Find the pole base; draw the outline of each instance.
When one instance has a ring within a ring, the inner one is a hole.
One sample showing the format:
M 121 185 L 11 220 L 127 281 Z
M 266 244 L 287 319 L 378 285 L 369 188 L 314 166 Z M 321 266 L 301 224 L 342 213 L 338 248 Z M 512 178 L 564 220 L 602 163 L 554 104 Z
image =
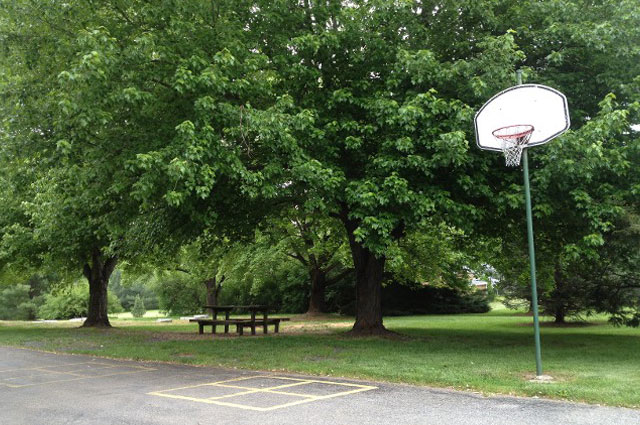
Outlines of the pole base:
M 552 383 L 554 382 L 554 378 L 552 376 L 548 375 L 539 375 L 537 376 L 536 376 L 532 379 L 529 380 L 529 382 L 542 383 Z

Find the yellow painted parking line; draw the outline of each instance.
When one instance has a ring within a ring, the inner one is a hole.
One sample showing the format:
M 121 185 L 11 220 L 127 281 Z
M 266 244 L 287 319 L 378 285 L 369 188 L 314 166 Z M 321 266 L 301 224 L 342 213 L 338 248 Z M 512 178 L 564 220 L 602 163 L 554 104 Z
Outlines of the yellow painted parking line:
M 147 394 L 151 395 L 181 400 L 232 407 L 247 410 L 264 412 L 327 399 L 355 394 L 361 392 L 377 389 L 378 387 L 373 386 L 339 382 L 264 375 L 243 377 L 215 382 L 156 391 Z M 224 400 L 251 394 L 275 394 L 302 398 L 291 402 L 267 407 L 259 407 L 238 403 L 234 403 L 229 400 Z M 225 395 L 202 398 L 179 395 L 169 393 L 181 390 L 208 387 L 206 386 L 246 390 L 239 392 Z M 313 395 L 280 390 L 301 386 L 310 384 L 324 384 L 351 388 L 348 390 L 326 395 Z M 257 378 L 294 381 L 293 383 L 264 388 L 259 388 L 232 384 Z
M 304 397 L 308 397 L 313 398 L 318 400 L 342 396 L 370 390 L 377 389 L 377 387 L 364 386 L 363 388 L 354 389 L 354 390 L 340 392 L 327 395 L 315 395 L 290 392 L 277 391 L 272 389 L 267 389 L 261 391 L 263 392 L 279 394 L 294 396 Z
M 82 362 L 80 363 L 72 363 L 59 365 L 41 366 L 26 368 L 18 368 L 14 369 L 0 370 L 0 373 L 13 372 L 18 371 L 35 370 L 45 368 L 50 368 L 61 367 L 70 366 L 81 365 L 90 363 L 92 362 Z
M 265 387 L 259 389 L 266 390 L 272 390 L 281 388 L 285 388 L 308 384 L 313 382 L 311 381 L 306 380 L 290 384 L 280 385 L 272 387 Z M 255 387 L 236 385 L 230 385 L 219 383 L 209 385 L 213 385 L 226 388 L 249 389 L 258 389 Z M 274 379 L 279 379 L 278 377 Z
M 377 389 L 377 387 L 366 386 L 366 388 L 362 388 L 345 392 L 337 393 L 329 395 L 321 396 L 313 396 L 313 398 L 302 400 L 295 401 L 266 408 L 261 408 L 262 411 L 267 411 L 274 410 L 282 408 L 290 407 L 301 404 L 311 402 L 323 400 L 338 397 L 344 396 L 374 389 Z M 302 396 L 302 394 L 288 393 L 288 395 L 293 395 Z M 268 390 L 264 392 L 272 392 Z M 279 392 L 273 391 L 275 393 Z
M 268 393 L 285 395 L 292 396 L 308 398 L 316 398 L 319 396 L 308 394 L 303 394 L 287 392 L 282 391 L 278 391 L 267 389 L 260 391 L 263 392 Z
M 295 401 L 292 402 L 274 406 L 272 406 L 265 408 L 261 408 L 261 411 L 268 411 L 275 410 L 283 408 L 290 407 L 298 405 L 313 402 L 318 400 L 315 399 L 305 399 L 301 400 Z
M 257 393 L 262 392 L 259 390 L 249 390 L 251 391 L 247 391 L 230 394 L 225 395 L 221 396 L 208 397 L 207 400 L 216 400 L 233 397 Z
M 201 384 L 182 387 L 173 388 L 164 390 L 160 390 L 153 392 L 147 394 L 152 395 L 160 395 L 158 393 L 166 392 L 175 391 L 186 389 L 197 388 L 205 386 L 223 386 L 219 385 L 227 382 L 232 382 L 244 380 L 254 378 L 262 378 L 265 376 L 251 376 L 245 377 L 237 378 L 209 383 L 205 383 Z M 244 389 L 245 388 L 237 387 L 240 389 Z
M 246 395 L 261 392 L 258 390 L 253 390 L 249 391 L 245 391 L 226 395 L 222 396 L 217 396 L 205 398 L 201 398 L 195 397 L 185 396 L 177 394 L 167 394 L 163 392 L 156 392 L 148 393 L 148 395 L 152 395 L 170 398 L 181 399 L 199 402 L 203 402 L 208 400 L 210 401 L 237 396 Z
M 0 370 L 0 374 L 5 373 L 21 371 L 38 370 L 43 370 L 47 371 L 58 372 L 53 369 L 57 369 L 70 366 L 94 365 L 101 366 L 105 368 L 127 367 L 132 368 L 140 369 L 144 369 L 147 367 L 135 365 L 121 364 L 105 363 L 94 361 L 90 361 L 88 362 L 80 362 L 74 363 L 58 364 L 24 368 L 18 368 L 12 369 Z M 59 373 L 65 373 L 64 371 Z
M 46 371 L 34 370 L 34 372 L 40 372 L 38 373 L 33 374 L 33 373 L 28 375 L 16 376 L 9 378 L 2 378 L 1 381 L 14 381 L 16 380 L 36 377 L 42 377 L 60 375 L 64 375 L 68 373 L 66 372 L 60 372 Z
M 252 379 L 261 378 L 270 378 L 270 376 L 266 375 L 254 375 L 252 376 L 246 376 L 220 381 L 215 382 L 207 384 L 208 385 L 215 385 L 224 384 L 228 382 L 235 382 Z
M 363 388 L 373 389 L 377 389 L 378 387 L 369 386 L 365 385 L 340 382 L 331 381 L 319 380 L 305 379 L 306 382 L 313 383 L 317 383 L 334 385 L 345 386 Z M 295 378 L 279 377 L 274 377 L 272 378 L 279 379 L 293 379 Z
M 349 391 L 343 392 L 320 396 L 317 396 L 318 399 L 326 399 L 343 396 L 371 390 L 377 389 L 377 387 L 369 386 L 364 386 L 361 388 L 356 389 Z
M 243 409 L 248 410 L 253 410 L 260 411 L 264 410 L 261 408 L 232 403 L 211 399 L 206 399 L 184 396 L 173 394 L 167 394 L 160 392 L 152 392 L 147 395 L 152 395 L 169 398 L 175 399 L 192 401 L 202 403 L 213 404 L 234 407 Z M 256 390 L 252 391 L 248 391 L 240 393 L 233 394 L 233 396 L 239 395 L 243 395 L 255 393 L 259 393 L 261 391 Z
M 0 382 L 0 384 L 4 385 L 11 388 L 19 388 L 57 383 L 69 382 L 83 380 L 90 380 L 107 377 L 121 375 L 134 374 L 143 372 L 157 370 L 152 368 L 144 368 L 144 370 L 138 370 L 123 372 L 119 372 L 100 375 L 91 376 L 87 375 L 82 375 L 74 374 L 66 372 L 60 372 L 61 375 L 67 374 L 76 377 L 69 379 L 60 379 L 56 380 L 30 384 L 19 384 L 19 385 Z

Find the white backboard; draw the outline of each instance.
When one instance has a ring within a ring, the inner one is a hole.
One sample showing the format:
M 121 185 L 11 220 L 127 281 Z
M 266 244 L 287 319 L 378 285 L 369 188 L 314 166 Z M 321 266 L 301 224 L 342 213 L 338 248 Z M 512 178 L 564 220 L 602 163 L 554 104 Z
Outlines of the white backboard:
M 567 99 L 561 92 L 546 86 L 534 84 L 525 84 L 509 88 L 497 94 L 484 104 L 475 117 L 476 142 L 480 149 L 502 151 L 502 143 L 493 136 L 492 132 L 497 129 L 512 125 L 532 125 L 534 130 L 527 146 L 534 146 L 546 143 L 567 130 L 570 126 L 570 122 Z

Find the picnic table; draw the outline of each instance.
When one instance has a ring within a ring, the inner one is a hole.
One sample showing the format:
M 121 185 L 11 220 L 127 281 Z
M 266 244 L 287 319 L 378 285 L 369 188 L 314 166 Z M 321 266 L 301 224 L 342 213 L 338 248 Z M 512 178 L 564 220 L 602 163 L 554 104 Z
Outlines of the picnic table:
M 212 319 L 190 319 L 190 322 L 197 322 L 199 326 L 199 334 L 203 334 L 205 326 L 212 326 L 212 334 L 216 334 L 216 325 L 224 325 L 224 333 L 228 335 L 230 325 L 235 325 L 238 334 L 243 336 L 245 327 L 251 328 L 251 334 L 256 335 L 256 326 L 262 326 L 264 335 L 268 333 L 268 325 L 273 325 L 275 334 L 279 332 L 279 325 L 281 321 L 287 321 L 291 319 L 287 318 L 269 318 L 268 315 L 271 308 L 265 305 L 229 305 L 225 306 L 215 305 L 206 305 L 205 308 L 211 310 L 212 314 Z M 230 313 L 235 310 L 238 311 L 245 311 L 250 313 L 250 319 L 230 319 Z M 224 313 L 224 319 L 218 317 L 220 313 Z M 255 317 L 260 313 L 260 318 Z

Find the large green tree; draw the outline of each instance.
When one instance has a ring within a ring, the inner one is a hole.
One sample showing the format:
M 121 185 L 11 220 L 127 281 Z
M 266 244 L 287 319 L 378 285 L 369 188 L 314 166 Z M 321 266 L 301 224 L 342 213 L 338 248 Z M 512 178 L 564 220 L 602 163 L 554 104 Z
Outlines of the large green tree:
M 292 95 L 296 109 L 310 117 L 308 122 L 293 121 L 289 128 L 297 141 L 300 158 L 290 166 L 294 172 L 291 186 L 302 192 L 304 208 L 329 214 L 341 221 L 347 233 L 356 275 L 357 312 L 353 332 L 358 334 L 383 333 L 381 305 L 381 288 L 389 249 L 407 233 L 441 221 L 462 224 L 477 213 L 474 199 L 483 196 L 471 177 L 476 159 L 469 155 L 470 125 L 473 109 L 468 105 L 504 83 L 520 57 L 511 35 L 481 34 L 470 49 L 459 55 L 450 55 L 442 41 L 446 37 L 449 45 L 463 42 L 461 34 L 442 32 L 436 23 L 439 7 L 415 4 L 411 2 L 355 1 L 347 4 L 339 2 L 304 2 L 300 6 L 285 8 L 286 2 L 264 2 L 250 27 L 261 35 L 259 48 L 270 56 L 282 77 L 280 89 Z M 287 28 L 288 37 L 268 29 L 275 21 Z
M 441 224 L 495 235 L 495 218 L 518 193 L 520 175 L 503 170 L 499 156 L 471 149 L 473 111 L 495 92 L 512 84 L 513 69 L 524 64 L 527 78 L 558 87 L 569 96 L 576 130 L 596 117 L 600 100 L 612 90 L 626 111 L 636 89 L 630 82 L 638 72 L 637 14 L 633 1 L 534 0 L 430 1 L 368 0 L 314 2 L 289 0 L 219 1 L 190 0 L 73 2 L 18 0 L 1 4 L 2 82 L 3 150 L 13 187 L 21 198 L 3 218 L 4 253 L 20 247 L 26 258 L 55 262 L 67 268 L 84 269 L 95 297 L 87 324 L 109 324 L 104 303 L 108 276 L 118 261 L 158 252 L 165 256 L 203 235 L 249 234 L 264 217 L 298 205 L 302 214 L 330 215 L 341 222 L 348 239 L 356 277 L 357 311 L 354 333 L 382 333 L 381 284 L 390 250 L 406 235 Z
M 279 251 L 296 260 L 307 270 L 310 287 L 307 314 L 318 314 L 327 312 L 326 293 L 328 287 L 340 281 L 351 274 L 353 270 L 349 265 L 347 242 L 342 228 L 337 220 L 319 215 L 301 213 L 298 207 L 283 210 L 282 216 L 274 216 L 262 224 L 263 232 L 262 238 L 268 237 L 272 244 L 275 251 Z
M 211 139 L 227 122 L 242 123 L 243 98 L 255 99 L 264 85 L 269 85 L 267 78 L 241 78 L 258 69 L 262 57 L 242 47 L 243 22 L 232 9 L 239 3 L 194 1 L 184 2 L 107 1 L 98 3 L 19 0 L 3 4 L 1 11 L 3 98 L 2 104 L 4 157 L 11 170 L 12 187 L 18 187 L 21 179 L 29 190 L 20 190 L 19 211 L 3 224 L 4 252 L 19 252 L 33 264 L 37 262 L 71 270 L 82 270 L 91 285 L 89 311 L 85 326 L 109 326 L 106 294 L 109 277 L 119 260 L 129 260 L 159 250 L 164 252 L 181 246 L 181 239 L 196 238 L 203 222 L 212 227 L 216 214 L 234 204 L 222 189 L 208 208 L 167 209 L 167 204 L 153 204 L 143 195 L 149 192 L 149 180 L 140 177 L 140 169 L 157 166 L 144 157 L 148 152 L 171 151 L 172 142 L 188 149 L 188 160 L 172 155 L 164 168 L 170 176 L 186 176 L 186 183 L 165 195 L 169 206 L 179 204 L 179 189 L 197 192 L 199 200 L 209 195 L 214 184 L 232 194 L 238 185 L 219 176 L 235 166 L 234 160 L 211 148 Z M 218 124 L 207 129 L 203 145 L 186 144 L 192 131 L 187 117 L 209 115 L 216 108 Z M 215 158 L 217 166 L 199 171 L 206 184 L 195 186 L 188 175 L 199 154 Z M 159 169 L 157 184 L 164 187 L 180 177 L 167 181 Z M 244 55 L 238 60 L 229 51 L 233 50 Z M 201 89 L 213 94 L 218 101 L 201 93 Z M 140 211 L 140 198 L 146 201 Z
M 610 96 L 602 102 L 602 112 L 580 128 L 545 146 L 535 149 L 534 162 L 535 169 L 532 177 L 536 254 L 541 287 L 540 300 L 547 313 L 553 315 L 558 323 L 563 323 L 568 315 L 589 311 L 602 297 L 603 288 L 612 286 L 604 277 L 609 266 L 620 268 L 619 264 L 627 260 L 627 276 L 634 276 L 639 271 L 632 269 L 635 263 L 628 259 L 637 257 L 640 250 L 637 244 L 629 244 L 630 237 L 622 238 L 620 234 L 634 234 L 629 218 L 638 210 L 638 175 L 635 167 L 640 141 L 637 134 L 630 130 L 630 110 L 620 108 Z M 496 253 L 499 258 L 492 262 L 505 277 L 507 286 L 515 289 L 513 296 L 522 295 L 517 286 L 528 286 L 529 279 L 525 235 L 522 214 L 523 205 L 521 188 L 516 185 L 502 194 L 502 208 L 499 216 L 503 249 Z M 638 303 L 632 291 L 625 291 L 629 306 Z M 617 283 L 634 288 L 634 283 L 619 279 Z M 584 275 L 585 270 L 591 270 L 591 279 Z M 624 309 L 624 303 L 617 302 L 619 309 Z
M 507 9 L 504 22 L 498 25 L 504 29 L 511 28 L 526 57 L 523 63 L 529 82 L 540 82 L 558 88 L 568 96 L 573 131 L 547 145 L 531 150 L 534 224 L 540 281 L 542 287 L 541 300 L 546 310 L 562 323 L 568 314 L 589 310 L 603 296 L 594 287 L 606 288 L 605 280 L 591 279 L 589 286 L 577 271 L 597 268 L 611 261 L 613 235 L 623 233 L 629 212 L 638 210 L 637 187 L 639 179 L 634 163 L 638 161 L 638 134 L 633 125 L 638 123 L 638 77 L 640 73 L 640 22 L 635 1 L 583 1 L 557 0 L 545 2 L 517 2 Z M 496 187 L 498 194 L 485 229 L 503 239 L 503 249 L 495 264 L 510 282 L 528 283 L 529 278 L 526 264 L 526 241 L 520 213 L 523 207 L 520 172 L 494 176 L 502 179 L 503 185 Z M 501 221 L 501 226 L 491 229 L 491 221 Z M 633 297 L 626 297 L 631 305 L 636 302 Z

